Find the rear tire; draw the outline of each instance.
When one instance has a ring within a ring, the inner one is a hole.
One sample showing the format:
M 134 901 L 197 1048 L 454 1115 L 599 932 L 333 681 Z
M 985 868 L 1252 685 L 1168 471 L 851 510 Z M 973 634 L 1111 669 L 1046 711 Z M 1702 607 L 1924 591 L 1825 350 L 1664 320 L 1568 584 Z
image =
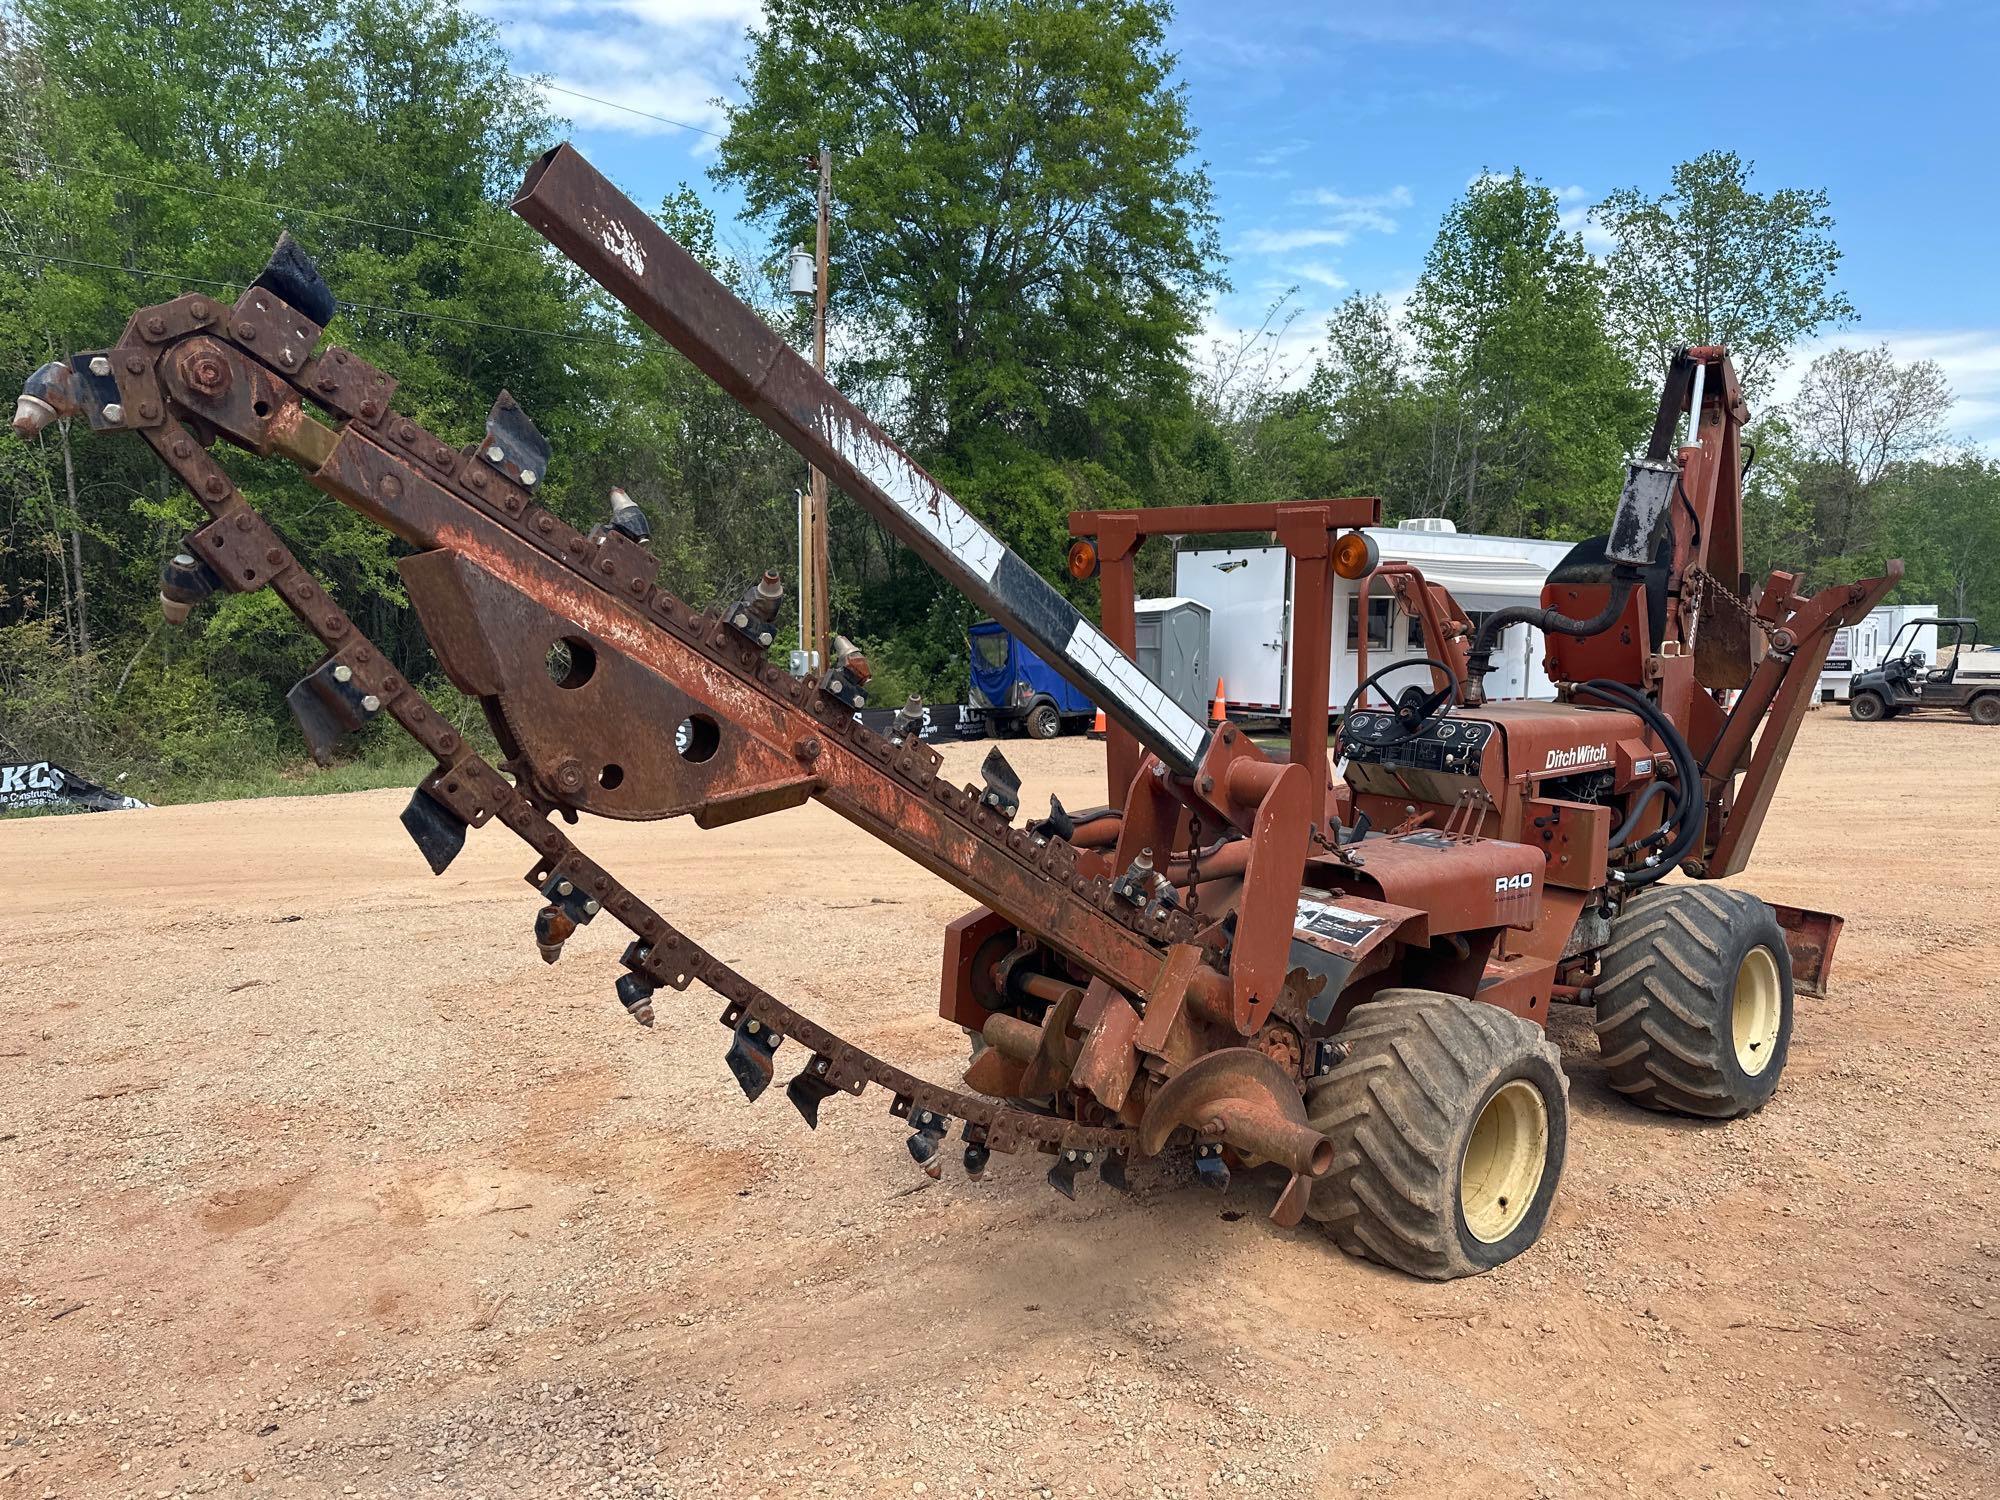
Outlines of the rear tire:
M 1061 717 L 1055 706 L 1049 703 L 1039 703 L 1032 708 L 1026 718 L 1026 730 L 1030 737 L 1042 740 L 1054 739 L 1061 734 Z
M 1643 1107 L 1703 1118 L 1729 1119 L 1760 1109 L 1775 1093 L 1787 1059 L 1794 1000 L 1792 968 L 1783 932 L 1770 908 L 1749 893 L 1718 888 L 1680 886 L 1648 889 L 1629 901 L 1611 928 L 1611 940 L 1601 952 L 1595 1023 L 1610 1087 Z
M 1984 726 L 2000 725 L 2000 694 L 1987 694 L 1973 700 L 1968 706 L 1968 715 L 1974 723 Z
M 1884 699 L 1874 692 L 1863 692 L 1852 696 L 1849 705 L 1850 718 L 1863 722 L 1875 722 L 1886 718 L 1888 706 Z
M 1307 1212 L 1322 1223 L 1343 1251 L 1426 1279 L 1445 1280 L 1490 1270 L 1524 1252 L 1540 1235 L 1560 1180 L 1567 1141 L 1567 1084 L 1556 1048 L 1537 1025 L 1481 1002 L 1424 990 L 1390 989 L 1357 1008 L 1339 1038 L 1351 1052 L 1308 1098 L 1309 1123 L 1335 1143 L 1335 1165 L 1313 1188 Z

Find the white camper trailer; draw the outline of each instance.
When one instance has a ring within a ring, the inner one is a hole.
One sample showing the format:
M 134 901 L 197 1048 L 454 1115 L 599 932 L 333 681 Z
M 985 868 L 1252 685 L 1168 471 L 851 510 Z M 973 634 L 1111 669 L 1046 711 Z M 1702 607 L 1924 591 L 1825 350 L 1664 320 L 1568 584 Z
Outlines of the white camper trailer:
M 1936 619 L 1939 611 L 1930 605 L 1889 604 L 1878 607 L 1853 626 L 1841 627 L 1836 633 L 1819 680 L 1821 702 L 1847 702 L 1850 696 L 1849 685 L 1852 676 L 1880 665 L 1884 654 L 1908 621 Z M 1917 629 L 1905 649 L 1923 652 L 1933 666 L 1937 665 L 1937 632 L 1934 626 Z
M 1281 546 L 1188 549 L 1176 553 L 1175 592 L 1210 606 L 1210 674 L 1222 678 L 1230 711 L 1284 718 L 1290 714 L 1289 662 L 1294 590 L 1288 555 Z M 1477 625 L 1492 611 L 1512 605 L 1539 605 L 1543 583 L 1573 543 L 1459 533 L 1448 520 L 1406 520 L 1397 528 L 1369 528 L 1384 560 L 1410 561 L 1431 581 L 1447 588 Z M 1530 626 L 1516 625 L 1504 632 L 1486 688 L 1490 696 L 1554 698 L 1554 689 L 1542 668 L 1542 642 Z M 1399 613 L 1385 585 L 1376 581 L 1368 586 L 1367 662 L 1370 673 L 1396 660 L 1420 660 L 1425 656 L 1420 623 Z M 1355 687 L 1363 628 L 1358 607 L 1363 584 L 1335 577 L 1330 704 L 1336 714 Z M 1390 691 L 1427 679 L 1414 671 L 1389 681 Z

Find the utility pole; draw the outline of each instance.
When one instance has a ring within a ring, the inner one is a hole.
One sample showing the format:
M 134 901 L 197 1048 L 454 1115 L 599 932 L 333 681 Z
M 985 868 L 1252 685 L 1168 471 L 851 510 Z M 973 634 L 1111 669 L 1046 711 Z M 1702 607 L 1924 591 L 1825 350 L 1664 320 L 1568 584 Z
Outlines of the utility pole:
M 820 671 L 829 665 L 829 588 L 827 515 L 828 505 L 828 484 L 826 475 L 815 467 L 810 472 L 809 574 L 812 604 L 811 641 L 806 648 L 816 653 Z M 826 366 L 826 320 L 828 291 L 831 149 L 822 141 L 818 156 L 818 177 L 815 284 L 814 364 L 823 373 Z

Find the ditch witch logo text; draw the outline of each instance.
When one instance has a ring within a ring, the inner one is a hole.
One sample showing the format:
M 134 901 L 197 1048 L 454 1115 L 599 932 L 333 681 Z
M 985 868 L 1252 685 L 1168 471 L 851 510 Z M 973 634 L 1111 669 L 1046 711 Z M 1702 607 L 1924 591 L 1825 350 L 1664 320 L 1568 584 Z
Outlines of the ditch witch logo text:
M 1551 770 L 1571 768 L 1581 765 L 1606 761 L 1608 757 L 1606 745 L 1586 745 L 1564 750 L 1552 750 L 1548 752 L 1545 770 Z

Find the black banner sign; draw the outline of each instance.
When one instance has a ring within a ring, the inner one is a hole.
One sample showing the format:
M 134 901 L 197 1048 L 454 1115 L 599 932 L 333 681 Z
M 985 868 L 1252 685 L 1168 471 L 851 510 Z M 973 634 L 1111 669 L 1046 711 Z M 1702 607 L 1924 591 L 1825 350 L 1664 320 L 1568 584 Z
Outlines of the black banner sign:
M 121 795 L 46 761 L 0 765 L 0 810 L 9 810 L 64 806 L 93 810 L 123 810 L 146 808 L 149 804 Z

